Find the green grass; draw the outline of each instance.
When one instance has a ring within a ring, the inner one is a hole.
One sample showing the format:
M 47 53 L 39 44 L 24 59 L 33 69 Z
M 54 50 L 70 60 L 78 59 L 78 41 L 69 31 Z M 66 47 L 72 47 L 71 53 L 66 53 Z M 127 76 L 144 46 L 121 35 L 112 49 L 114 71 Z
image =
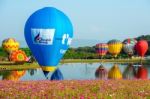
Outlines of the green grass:
M 66 60 L 62 60 L 61 63 L 88 63 L 101 62 L 105 62 L 103 63 L 108 62 L 122 63 L 140 63 L 141 61 L 141 59 L 64 59 Z M 149 60 L 150 62 L 150 60 L 142 59 L 142 63 L 146 64 L 150 64 Z

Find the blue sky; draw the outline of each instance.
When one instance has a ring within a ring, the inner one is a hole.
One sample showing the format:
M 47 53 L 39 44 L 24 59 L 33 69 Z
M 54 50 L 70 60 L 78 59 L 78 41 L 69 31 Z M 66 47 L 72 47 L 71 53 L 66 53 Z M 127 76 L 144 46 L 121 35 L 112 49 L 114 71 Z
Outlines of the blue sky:
M 0 3 L 0 42 L 4 39 L 9 37 L 13 37 L 17 39 L 18 41 L 22 42 L 26 41 L 24 39 L 24 26 L 27 19 L 33 12 L 44 7 L 48 6 L 55 7 L 60 10 L 67 14 L 71 20 L 73 24 L 74 28 L 74 36 L 73 45 L 76 46 L 82 46 L 91 45 L 97 42 L 106 42 L 110 40 L 115 38 L 121 40 L 122 40 L 129 37 L 137 37 L 137 36 L 150 34 L 150 1 L 148 0 L 85 0 L 52 0 L 1 0 Z

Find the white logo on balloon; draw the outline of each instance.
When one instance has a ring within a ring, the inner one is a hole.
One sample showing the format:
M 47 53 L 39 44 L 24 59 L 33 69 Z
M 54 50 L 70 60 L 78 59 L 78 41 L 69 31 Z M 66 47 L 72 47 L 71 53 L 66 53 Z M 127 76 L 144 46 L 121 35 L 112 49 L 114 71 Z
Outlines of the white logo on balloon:
M 54 36 L 55 32 L 55 29 L 31 29 L 31 31 L 32 35 L 31 33 L 33 42 L 35 44 L 49 45 L 52 45 L 53 43 Z
M 70 45 L 72 41 L 72 38 L 69 37 L 69 34 L 64 34 L 62 38 L 62 43 L 64 46 L 66 39 L 67 41 L 67 45 Z

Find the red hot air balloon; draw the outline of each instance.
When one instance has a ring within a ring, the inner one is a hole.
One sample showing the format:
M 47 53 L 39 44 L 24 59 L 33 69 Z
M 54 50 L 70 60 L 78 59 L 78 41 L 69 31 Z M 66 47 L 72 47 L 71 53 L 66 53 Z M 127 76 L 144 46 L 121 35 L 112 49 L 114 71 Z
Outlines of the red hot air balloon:
M 148 49 L 148 42 L 145 40 L 142 40 L 138 41 L 135 47 L 136 50 L 139 56 L 144 57 L 144 56 Z

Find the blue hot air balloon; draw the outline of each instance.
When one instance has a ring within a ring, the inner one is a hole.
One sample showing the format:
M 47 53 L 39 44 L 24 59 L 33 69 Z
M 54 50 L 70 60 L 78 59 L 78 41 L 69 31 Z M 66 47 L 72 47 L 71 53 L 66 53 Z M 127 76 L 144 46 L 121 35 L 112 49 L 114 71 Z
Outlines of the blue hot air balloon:
M 24 32 L 26 41 L 34 56 L 38 62 L 41 67 L 42 67 L 43 71 L 53 71 L 56 69 L 59 62 L 67 50 L 69 46 L 71 43 L 73 36 L 73 27 L 71 22 L 67 16 L 62 12 L 55 8 L 51 7 L 46 7 L 37 11 L 30 16 L 25 25 L 25 27 Z
M 51 79 L 52 80 L 63 80 L 64 79 L 63 75 L 59 69 L 55 69 L 57 70 L 52 74 Z

